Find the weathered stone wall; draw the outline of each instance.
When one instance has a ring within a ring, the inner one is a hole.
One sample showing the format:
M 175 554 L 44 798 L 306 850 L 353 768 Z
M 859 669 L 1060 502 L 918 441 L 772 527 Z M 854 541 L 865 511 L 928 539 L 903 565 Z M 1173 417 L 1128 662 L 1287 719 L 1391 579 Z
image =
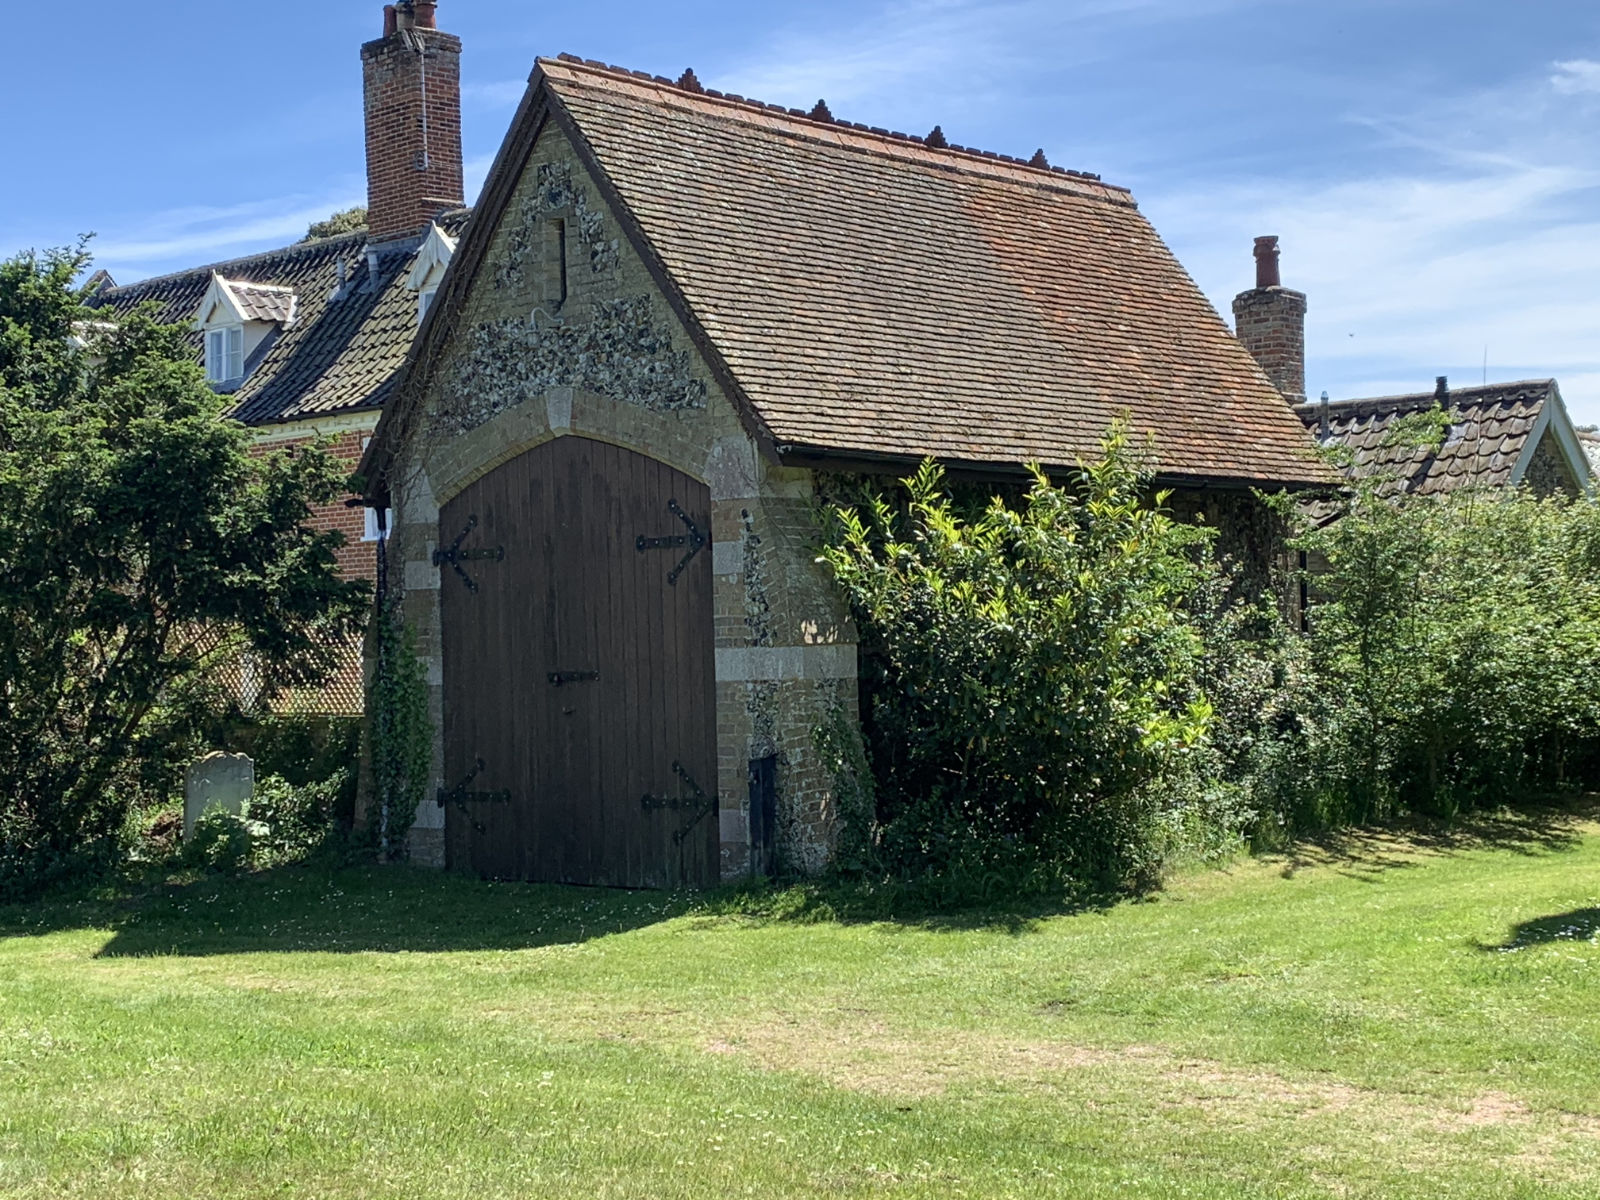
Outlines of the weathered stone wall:
M 426 663 L 435 733 L 433 790 L 442 784 L 442 680 L 438 596 L 440 573 L 432 564 L 440 507 L 475 479 L 546 440 L 571 434 L 599 439 L 649 455 L 707 483 L 712 499 L 718 751 L 723 875 L 734 878 L 750 867 L 749 766 L 753 760 L 776 758 L 780 860 L 796 868 L 817 869 L 828 857 L 836 826 L 831 780 L 814 750 L 814 732 L 840 707 L 855 721 L 856 642 L 831 584 L 815 563 L 814 480 L 809 472 L 778 468 L 764 457 L 562 135 L 548 126 L 529 161 L 455 327 L 460 331 L 441 356 L 412 444 L 403 448 L 391 483 L 395 507 L 390 584 L 399 591 Z M 443 813 L 425 801 L 412 834 L 414 858 L 442 865 Z
M 1548 427 L 1535 450 L 1523 479 L 1522 483 L 1540 497 L 1563 495 L 1574 498 L 1582 494 L 1583 489 L 1555 444 L 1555 435 Z
M 1278 596 L 1288 615 L 1294 615 L 1295 591 L 1288 580 L 1292 565 L 1285 544 L 1286 531 L 1283 523 L 1253 492 L 1241 489 L 1174 489 L 1167 504 L 1176 519 L 1216 530 L 1215 552 L 1218 560 L 1235 573 L 1239 592 L 1252 597 L 1270 591 Z

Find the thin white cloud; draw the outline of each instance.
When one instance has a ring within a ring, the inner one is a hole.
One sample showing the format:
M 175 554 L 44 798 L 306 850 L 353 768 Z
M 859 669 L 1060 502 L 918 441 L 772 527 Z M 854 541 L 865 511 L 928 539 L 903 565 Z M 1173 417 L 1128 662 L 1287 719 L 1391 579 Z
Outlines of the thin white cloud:
M 339 210 L 363 203 L 364 198 L 350 188 L 315 201 L 301 195 L 223 207 L 187 207 L 156 214 L 131 228 L 111 230 L 91 245 L 97 265 L 109 269 L 122 282 L 239 256 L 288 244 L 304 236 L 309 225 Z
M 464 193 L 470 205 L 476 206 L 488 173 L 494 161 L 494 154 L 488 154 L 465 160 L 463 171 L 464 177 Z
M 1041 47 L 1048 46 L 1051 64 L 1060 69 L 1092 61 L 1109 52 L 1109 43 L 1097 34 L 1121 23 L 1197 19 L 1224 10 L 1246 6 L 1259 0 L 896 0 L 872 8 L 852 26 L 819 34 L 798 27 L 782 32 L 756 56 L 735 68 L 725 82 L 710 85 L 767 101 L 808 108 L 820 97 L 841 117 L 892 119 L 910 94 L 924 104 L 928 89 L 913 85 L 935 83 L 943 76 L 964 78 L 964 90 L 958 95 L 939 85 L 953 107 L 982 101 L 982 89 L 974 83 L 973 63 L 981 63 L 983 76 L 1010 102 L 1008 70 L 1036 62 Z M 841 112 L 839 106 L 854 104 L 862 116 Z
M 1555 91 L 1565 94 L 1600 93 L 1600 61 L 1577 59 L 1553 63 L 1556 72 L 1550 77 L 1550 82 Z
M 1308 293 L 1308 389 L 1347 396 L 1423 390 L 1435 374 L 1466 371 L 1475 382 L 1486 349 L 1490 379 L 1558 375 L 1574 416 L 1600 420 L 1600 300 L 1592 281 L 1600 276 L 1600 222 L 1559 218 L 1569 204 L 1600 210 L 1600 171 L 1526 166 L 1459 178 L 1387 177 L 1315 187 L 1292 187 L 1275 181 L 1145 198 L 1145 207 L 1224 315 L 1235 293 L 1251 285 L 1250 238 L 1268 232 L 1282 237 L 1284 283 Z

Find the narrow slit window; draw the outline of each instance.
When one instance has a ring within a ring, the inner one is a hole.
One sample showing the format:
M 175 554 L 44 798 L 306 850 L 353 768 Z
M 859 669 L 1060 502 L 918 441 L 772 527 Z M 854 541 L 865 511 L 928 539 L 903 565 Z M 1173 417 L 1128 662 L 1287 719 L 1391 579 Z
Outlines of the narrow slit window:
M 568 290 L 566 221 L 560 218 L 551 218 L 546 223 L 547 276 L 546 300 L 557 309 L 566 301 Z

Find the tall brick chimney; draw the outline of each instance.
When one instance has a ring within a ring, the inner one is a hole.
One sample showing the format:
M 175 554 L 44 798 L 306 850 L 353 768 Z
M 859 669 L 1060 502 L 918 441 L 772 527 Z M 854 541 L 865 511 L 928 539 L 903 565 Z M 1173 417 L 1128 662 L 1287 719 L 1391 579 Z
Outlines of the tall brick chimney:
M 1256 287 L 1236 296 L 1233 302 L 1236 335 L 1286 401 L 1293 405 L 1306 401 L 1304 332 L 1307 301 L 1305 294 L 1283 287 L 1280 279 L 1278 239 L 1275 235 L 1255 238 Z
M 375 242 L 417 233 L 438 213 L 464 204 L 464 191 L 460 115 L 460 39 L 435 28 L 435 3 L 424 0 L 404 0 L 384 7 L 384 36 L 362 46 L 364 86 L 369 238 Z

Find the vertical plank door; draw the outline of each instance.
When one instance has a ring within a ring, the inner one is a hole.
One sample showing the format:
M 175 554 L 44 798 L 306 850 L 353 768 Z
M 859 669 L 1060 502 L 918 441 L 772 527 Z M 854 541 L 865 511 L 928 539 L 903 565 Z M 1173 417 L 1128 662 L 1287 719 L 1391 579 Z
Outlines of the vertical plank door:
M 702 886 L 716 882 L 719 870 L 709 490 L 705 485 L 647 456 L 590 439 L 564 436 L 535 448 L 487 473 L 444 506 L 440 520 L 441 548 L 469 530 L 455 561 L 441 565 L 447 858 L 451 866 L 498 878 L 635 887 Z

